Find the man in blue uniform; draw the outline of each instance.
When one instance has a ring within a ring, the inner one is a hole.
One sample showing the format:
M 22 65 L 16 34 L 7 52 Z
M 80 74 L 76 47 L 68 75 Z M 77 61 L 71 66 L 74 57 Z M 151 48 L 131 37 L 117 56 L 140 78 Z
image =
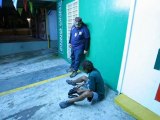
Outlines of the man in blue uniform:
M 90 35 L 89 31 L 86 25 L 83 23 L 81 18 L 80 17 L 76 17 L 75 20 L 75 22 L 71 29 L 70 36 L 69 45 L 71 48 L 71 65 L 69 70 L 68 71 L 68 72 L 72 72 L 72 74 L 70 76 L 71 78 L 76 76 L 77 74 L 78 69 L 79 67 L 84 54 L 87 54 L 88 48 L 89 50 Z
M 82 65 L 84 71 L 89 74 L 88 77 L 84 76 L 81 77 L 75 80 L 66 80 L 67 83 L 74 86 L 78 83 L 79 83 L 79 84 L 84 82 L 83 87 L 84 88 L 79 87 L 81 88 L 78 87 L 74 93 L 77 93 L 79 96 L 76 97 L 60 103 L 59 105 L 62 109 L 68 107 L 72 105 L 76 102 L 84 100 L 86 97 L 90 103 L 91 101 L 91 104 L 93 104 L 104 99 L 105 95 L 105 91 L 104 82 L 102 77 L 99 71 L 95 68 L 94 67 L 91 61 L 86 60 L 86 61 L 83 62 Z

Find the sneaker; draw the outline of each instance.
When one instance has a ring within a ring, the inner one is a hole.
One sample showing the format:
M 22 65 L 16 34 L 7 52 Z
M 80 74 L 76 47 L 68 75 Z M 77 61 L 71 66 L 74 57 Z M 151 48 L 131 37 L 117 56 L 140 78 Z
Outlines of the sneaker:
M 78 90 L 75 86 L 74 88 L 69 90 L 68 95 L 71 95 L 77 93 L 77 89 Z
M 70 74 L 70 78 L 72 78 L 76 76 L 78 74 L 77 71 L 73 71 L 71 75 Z
M 74 70 L 71 66 L 70 68 L 65 71 L 69 72 L 73 72 Z
M 76 86 L 76 83 L 71 80 L 66 80 L 66 82 L 70 85 Z
M 70 106 L 74 104 L 75 103 L 69 103 L 68 101 L 64 101 L 60 103 L 59 102 L 59 106 L 63 109 Z

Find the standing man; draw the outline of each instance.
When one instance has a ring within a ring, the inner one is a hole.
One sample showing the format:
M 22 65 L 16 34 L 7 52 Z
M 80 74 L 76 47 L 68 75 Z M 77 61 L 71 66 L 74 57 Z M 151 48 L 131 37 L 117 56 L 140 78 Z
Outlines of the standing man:
M 70 48 L 71 46 L 71 65 L 68 71 L 68 72 L 72 72 L 72 74 L 70 76 L 71 78 L 76 76 L 77 74 L 78 69 L 79 67 L 84 54 L 87 54 L 89 47 L 90 37 L 90 33 L 86 25 L 85 25 L 80 17 L 76 17 L 75 20 L 75 22 L 71 29 L 70 35 L 69 46 Z

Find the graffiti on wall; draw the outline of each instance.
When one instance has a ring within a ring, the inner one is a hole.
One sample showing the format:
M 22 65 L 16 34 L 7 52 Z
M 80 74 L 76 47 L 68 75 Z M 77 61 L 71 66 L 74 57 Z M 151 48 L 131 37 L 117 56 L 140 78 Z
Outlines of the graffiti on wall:
M 63 53 L 63 29 L 62 16 L 62 0 L 59 0 L 58 5 L 58 29 L 59 35 L 58 33 L 59 37 L 58 35 L 59 41 L 59 51 L 62 55 Z

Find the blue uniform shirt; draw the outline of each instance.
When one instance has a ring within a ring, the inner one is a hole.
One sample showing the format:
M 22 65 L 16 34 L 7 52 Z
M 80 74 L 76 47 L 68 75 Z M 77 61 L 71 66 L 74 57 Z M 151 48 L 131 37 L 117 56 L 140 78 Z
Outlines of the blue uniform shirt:
M 74 49 L 79 49 L 86 50 L 87 52 L 89 44 L 90 34 L 88 29 L 86 25 L 83 24 L 80 28 L 76 28 L 75 26 L 72 26 L 70 35 L 70 39 L 69 43 L 71 44 L 73 49 L 76 50 Z

